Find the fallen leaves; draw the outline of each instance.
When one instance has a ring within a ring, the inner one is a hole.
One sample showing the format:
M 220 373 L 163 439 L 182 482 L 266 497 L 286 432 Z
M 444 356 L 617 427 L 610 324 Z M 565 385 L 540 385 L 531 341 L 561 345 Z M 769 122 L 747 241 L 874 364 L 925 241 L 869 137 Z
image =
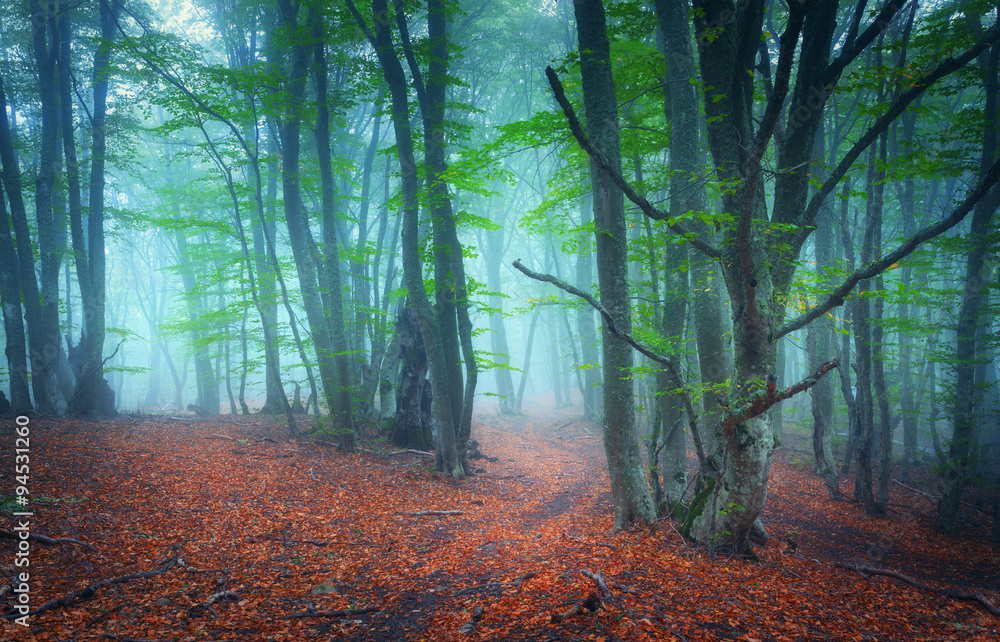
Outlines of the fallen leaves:
M 821 481 L 778 457 L 773 468 L 772 491 L 786 501 L 772 502 L 764 517 L 774 537 L 757 564 L 709 557 L 684 542 L 669 528 L 613 534 L 608 481 L 600 443 L 585 438 L 582 423 L 565 414 L 551 423 L 491 420 L 473 429 L 484 451 L 501 459 L 464 483 L 431 474 L 421 453 L 350 454 L 284 442 L 283 429 L 258 416 L 224 429 L 232 439 L 198 439 L 222 433 L 214 423 L 132 422 L 127 437 L 116 425 L 50 420 L 38 433 L 38 471 L 32 481 L 37 495 L 67 500 L 34 505 L 37 532 L 93 545 L 96 552 L 74 545 L 35 547 L 31 552 L 33 605 L 59 599 L 98 583 L 155 569 L 169 547 L 181 546 L 185 565 L 131 581 L 103 584 L 92 596 L 35 616 L 28 631 L 4 624 L 4 639 L 61 640 L 65 639 L 282 640 L 341 638 L 355 640 L 627 640 L 994 639 L 1000 620 L 974 606 L 911 587 L 889 577 L 864 576 L 833 566 L 836 562 L 892 568 L 941 589 L 979 593 L 996 604 L 997 586 L 982 588 L 964 569 L 998 576 L 997 561 L 982 533 L 962 539 L 933 534 L 927 499 L 913 493 L 894 499 L 892 520 L 869 519 L 855 503 L 826 501 Z M 0 567 L 11 559 L 8 539 L 0 542 Z M 233 451 L 234 442 L 244 442 L 257 457 Z M 878 551 L 866 551 L 865 542 L 876 542 Z M 553 616 L 578 611 L 553 624 Z

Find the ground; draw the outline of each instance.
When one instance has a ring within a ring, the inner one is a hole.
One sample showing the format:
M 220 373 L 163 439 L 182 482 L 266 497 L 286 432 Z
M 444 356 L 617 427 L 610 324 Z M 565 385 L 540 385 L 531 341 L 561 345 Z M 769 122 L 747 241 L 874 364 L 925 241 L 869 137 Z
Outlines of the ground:
M 981 595 L 1000 604 L 1000 553 L 989 545 L 990 516 L 969 508 L 959 537 L 933 532 L 934 502 L 894 483 L 889 518 L 868 518 L 856 501 L 828 501 L 822 480 L 810 473 L 806 447 L 792 439 L 776 455 L 765 521 L 773 539 L 759 550 L 760 562 L 715 558 L 681 540 L 671 523 L 613 535 L 609 484 L 598 427 L 578 419 L 579 409 L 544 411 L 532 405 L 527 416 L 508 420 L 489 413 L 478 416 L 473 435 L 496 461 L 477 460 L 479 475 L 459 483 L 432 473 L 428 458 L 415 454 L 340 453 L 324 446 L 294 444 L 274 418 L 229 416 L 183 423 L 164 417 L 123 416 L 110 423 L 34 418 L 30 426 L 31 531 L 93 545 L 35 543 L 30 552 L 30 597 L 33 608 L 104 580 L 162 569 L 164 559 L 180 558 L 163 572 L 99 587 L 94 594 L 30 617 L 28 627 L 0 623 L 0 640 L 301 640 L 306 639 L 395 640 L 995 640 L 1000 620 L 977 604 L 914 588 L 889 577 L 864 575 L 834 565 L 841 562 L 898 571 L 933 587 Z M 0 536 L 0 578 L 13 577 L 16 539 Z M 15 485 L 13 447 L 0 451 L 0 482 L 6 496 Z M 602 607 L 551 621 L 592 594 Z M 4 443 L 13 444 L 13 423 L 4 419 Z M 14 525 L 9 501 L 0 526 Z M 421 511 L 461 511 L 457 514 L 413 515 Z M 387 447 L 366 442 L 369 452 Z M 853 479 L 841 481 L 848 495 Z

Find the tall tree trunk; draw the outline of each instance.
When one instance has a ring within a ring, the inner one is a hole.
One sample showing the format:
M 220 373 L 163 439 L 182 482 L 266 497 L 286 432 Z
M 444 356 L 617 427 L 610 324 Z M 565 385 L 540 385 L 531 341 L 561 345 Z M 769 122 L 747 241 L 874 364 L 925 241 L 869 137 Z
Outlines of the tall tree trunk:
M 53 206 L 55 177 L 59 169 L 58 138 L 58 99 L 56 83 L 56 69 L 59 50 L 59 31 L 55 16 L 42 1 L 33 3 L 33 15 L 41 17 L 45 21 L 33 30 L 32 41 L 38 76 L 41 111 L 41 129 L 39 145 L 39 164 L 35 184 L 35 204 L 40 266 L 39 300 L 40 308 L 36 326 L 29 309 L 29 337 L 37 337 L 38 350 L 32 349 L 32 381 L 36 404 L 40 412 L 62 416 L 66 414 L 68 405 L 60 386 L 58 370 L 59 362 L 64 358 L 58 313 L 58 277 L 63 248 L 57 244 L 57 223 L 54 218 Z M 22 245 L 18 232 L 18 248 Z M 28 267 L 23 261 L 21 267 Z
M 287 72 L 285 110 L 278 126 L 282 147 L 282 182 L 285 217 L 306 315 L 317 358 L 323 392 L 335 421 L 342 421 L 339 406 L 338 376 L 334 361 L 335 352 L 326 315 L 323 308 L 319 284 L 319 257 L 314 254 L 315 242 L 312 237 L 302 198 L 300 172 L 301 150 L 300 132 L 306 82 L 311 53 L 306 30 L 299 25 L 297 13 L 300 6 L 288 0 L 278 0 L 279 22 L 291 44 L 287 47 L 290 57 L 290 66 Z M 268 58 L 275 65 L 279 56 L 277 42 L 270 38 Z M 354 426 L 342 424 L 336 430 L 346 435 Z
M 5 353 L 7 362 L 11 396 L 10 401 L 12 412 L 19 415 L 32 409 L 27 374 L 26 341 L 22 313 L 18 260 L 13 245 L 3 186 L 0 183 L 0 303 L 2 310 L 5 335 Z M 2 100 L 0 100 L 0 109 L 4 109 Z
M 975 411 L 977 393 L 974 378 L 977 359 L 982 357 L 976 354 L 976 334 L 982 312 L 985 262 L 990 243 L 988 233 L 993 216 L 1000 202 L 1000 189 L 994 187 L 990 194 L 976 205 L 969 235 L 971 246 L 968 255 L 964 288 L 956 332 L 956 385 L 953 412 L 954 431 L 950 444 L 942 480 L 944 488 L 938 508 L 938 525 L 944 532 L 955 533 L 962 491 L 971 473 L 972 455 L 972 438 L 977 417 Z M 986 77 L 986 99 L 980 181 L 984 176 L 996 157 L 998 113 L 998 99 L 1000 92 L 1000 44 L 994 44 L 990 49 L 985 67 Z
M 324 236 L 324 267 L 319 269 L 325 269 L 330 309 L 325 311 L 336 370 L 335 379 L 335 398 L 328 399 L 331 405 L 331 414 L 334 418 L 339 447 L 350 452 L 354 447 L 354 430 L 352 414 L 352 386 L 346 334 L 344 330 L 343 291 L 338 243 L 335 231 L 337 224 L 334 184 L 329 138 L 329 112 L 327 100 L 327 67 L 325 51 L 325 33 L 322 13 L 315 7 L 310 9 L 309 15 L 314 43 L 315 72 L 314 76 L 317 96 L 317 122 L 315 132 L 320 173 Z
M 631 369 L 633 365 L 632 347 L 613 335 L 606 322 L 602 327 L 604 367 L 604 440 L 612 489 L 616 529 L 625 529 L 636 523 L 651 523 L 657 517 L 643 472 L 633 409 L 634 400 Z M 616 172 L 621 173 L 617 104 L 611 66 L 610 45 L 607 34 L 603 2 L 599 0 L 580 0 L 575 3 L 586 125 L 592 143 Z M 627 273 L 628 256 L 623 194 L 608 175 L 592 159 L 591 171 L 597 258 L 601 300 L 619 331 L 631 334 L 631 314 Z
M 502 284 L 500 270 L 503 258 L 505 236 L 501 221 L 493 221 L 498 224 L 498 229 L 485 231 L 483 235 L 484 241 L 481 247 L 486 268 L 487 286 L 491 292 L 490 307 L 491 348 L 495 362 L 494 371 L 501 415 L 510 416 L 514 414 L 515 391 L 510 368 L 510 353 L 503 310 Z
M 84 317 L 86 322 L 88 353 L 73 395 L 74 410 L 83 416 L 96 417 L 109 409 L 102 406 L 102 398 L 105 392 L 103 357 L 105 338 L 105 307 L 106 291 L 104 226 L 105 176 L 107 142 L 105 126 L 111 66 L 111 45 L 115 35 L 115 27 L 120 6 L 118 1 L 100 2 L 101 40 L 94 57 L 92 126 L 93 132 L 89 194 L 87 247 L 85 252 L 78 245 L 78 234 L 74 234 L 75 256 L 78 262 L 77 269 L 81 289 Z M 65 63 L 69 65 L 69 49 L 65 48 Z M 63 128 L 72 127 L 72 122 L 63 122 Z M 63 96 L 68 99 L 68 85 Z M 69 115 L 68 109 L 62 113 Z
M 403 198 L 402 249 L 404 278 L 410 301 L 416 312 L 428 359 L 433 402 L 432 414 L 439 430 L 436 446 L 436 460 L 445 473 L 460 479 L 467 475 L 458 458 L 454 430 L 441 430 L 442 426 L 456 426 L 451 403 L 446 356 L 438 324 L 424 285 L 419 249 L 418 198 L 419 185 L 410 124 L 408 89 L 405 75 L 392 41 L 386 0 L 372 0 L 373 14 L 376 18 L 372 31 L 351 0 L 347 0 L 348 7 L 372 44 L 382 68 L 391 97 L 391 110 L 401 171 L 401 190 Z
M 688 0 L 658 0 L 654 3 L 662 37 L 664 54 L 667 61 L 665 115 L 671 126 L 670 158 L 672 168 L 670 198 L 670 214 L 679 217 L 689 211 L 709 213 L 710 209 L 703 176 L 704 156 L 700 140 L 700 109 L 695 86 L 688 81 L 696 76 L 695 62 L 692 53 Z M 730 371 L 726 351 L 721 296 L 723 288 L 717 264 L 692 247 L 688 247 L 688 258 L 691 268 L 689 294 L 698 354 L 698 365 L 702 386 L 702 403 L 701 434 L 707 437 L 706 447 L 711 451 L 722 413 L 718 400 L 723 396 Z M 698 235 L 709 241 L 713 235 L 707 224 L 702 223 L 697 226 Z
M 255 218 L 251 226 L 260 302 L 262 327 L 269 328 L 271 337 L 278 337 L 278 294 L 276 290 L 276 268 L 268 259 L 268 250 L 265 238 L 275 239 L 275 230 L 277 187 L 277 139 L 273 136 L 268 136 L 268 151 L 270 158 L 267 165 L 266 207 L 268 216 Z M 259 412 L 271 414 L 286 412 L 287 400 L 281 384 L 280 363 L 280 350 L 265 351 L 265 403 Z M 265 236 L 265 224 L 270 228 Z

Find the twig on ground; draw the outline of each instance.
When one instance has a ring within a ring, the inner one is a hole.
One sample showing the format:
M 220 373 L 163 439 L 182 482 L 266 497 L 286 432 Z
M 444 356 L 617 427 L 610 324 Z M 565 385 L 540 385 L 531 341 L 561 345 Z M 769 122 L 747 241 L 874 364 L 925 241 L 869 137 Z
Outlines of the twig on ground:
M 395 451 L 380 451 L 358 447 L 357 450 L 359 451 L 382 456 L 391 456 L 403 454 L 413 454 L 430 457 L 435 457 L 433 452 L 422 451 L 410 449 L 406 449 Z
M 284 615 L 280 619 L 290 619 L 312 617 L 348 617 L 356 615 L 374 612 L 381 610 L 379 606 L 372 606 L 356 609 L 321 611 L 317 610 L 313 604 L 308 604 L 306 611 Z
M 580 573 L 594 581 L 598 586 L 604 597 L 610 597 L 612 593 L 600 573 L 595 573 L 585 569 L 580 571 Z
M 582 613 L 584 609 L 594 612 L 601 607 L 601 601 L 595 592 L 591 592 L 584 600 L 575 604 L 566 611 L 552 615 L 550 619 L 550 623 L 559 623 L 569 618 Z
M 80 631 L 86 631 L 91 628 L 96 624 L 116 613 L 128 604 L 128 602 L 120 602 L 120 603 L 104 611 L 90 620 Z
M 934 501 L 939 501 L 942 497 L 925 492 L 904 484 L 894 478 L 893 477 L 892 481 L 903 488 L 914 492 Z M 990 514 L 965 501 L 960 501 L 961 504 L 978 512 L 985 515 L 989 515 Z
M 457 510 L 423 510 L 421 511 L 403 513 L 404 515 L 416 517 L 417 516 L 443 516 L 464 515 L 463 511 Z

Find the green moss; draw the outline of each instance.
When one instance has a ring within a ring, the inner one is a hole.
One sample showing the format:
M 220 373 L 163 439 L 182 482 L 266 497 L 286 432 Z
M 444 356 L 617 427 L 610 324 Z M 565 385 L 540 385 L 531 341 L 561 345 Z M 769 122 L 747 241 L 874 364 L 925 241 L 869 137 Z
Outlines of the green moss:
M 682 523 L 679 529 L 679 533 L 686 539 L 691 540 L 690 532 L 694 522 L 698 517 L 702 515 L 716 483 L 714 478 L 709 478 L 700 489 L 696 490 L 694 497 Z

